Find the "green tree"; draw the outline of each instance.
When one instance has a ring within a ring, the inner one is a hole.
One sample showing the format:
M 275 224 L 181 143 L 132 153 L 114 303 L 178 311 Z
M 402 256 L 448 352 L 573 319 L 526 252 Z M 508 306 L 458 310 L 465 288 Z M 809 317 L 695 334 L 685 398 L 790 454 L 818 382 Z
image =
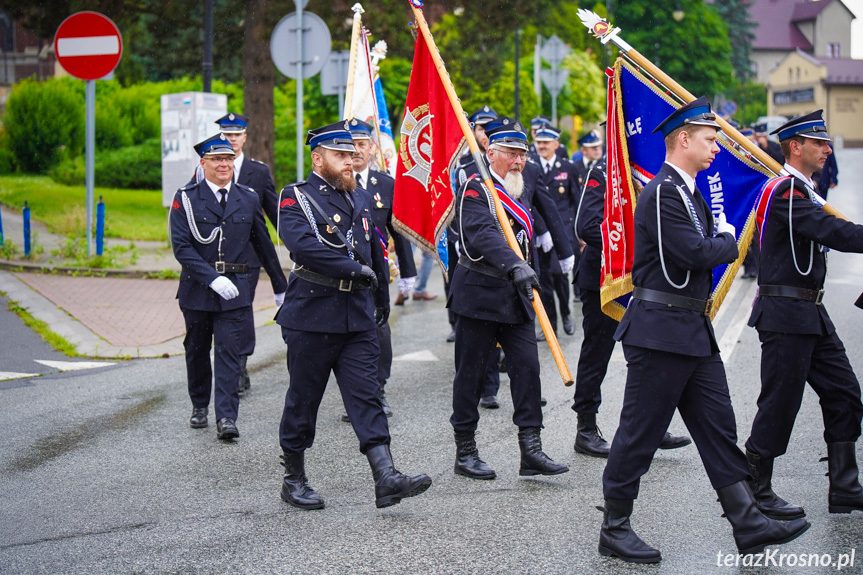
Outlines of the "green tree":
M 737 80 L 744 83 L 754 77 L 754 73 L 752 69 L 751 53 L 752 43 L 755 38 L 753 30 L 757 25 L 750 21 L 748 7 L 752 0 L 714 0 L 713 7 L 727 25 L 731 48 L 731 61 Z

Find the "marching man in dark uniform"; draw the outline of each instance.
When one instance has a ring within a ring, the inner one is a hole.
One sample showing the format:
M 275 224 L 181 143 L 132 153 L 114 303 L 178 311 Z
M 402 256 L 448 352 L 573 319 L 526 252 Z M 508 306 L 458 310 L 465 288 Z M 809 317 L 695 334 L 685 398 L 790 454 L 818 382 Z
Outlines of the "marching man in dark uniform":
M 560 131 L 550 126 L 543 126 L 534 132 L 534 140 L 538 155 L 534 162 L 539 168 L 540 178 L 547 189 L 563 224 L 574 258 L 574 266 L 578 266 L 579 244 L 575 234 L 574 224 L 579 198 L 578 178 L 570 162 L 557 156 L 556 152 L 560 147 Z M 557 325 L 557 315 L 555 307 L 555 294 L 557 296 L 564 332 L 569 335 L 574 335 L 575 327 L 569 308 L 570 294 L 569 272 L 564 273 L 552 249 L 544 249 L 540 243 L 538 252 L 542 300 L 552 326 L 556 333 Z
M 576 452 L 595 457 L 608 458 L 609 445 L 602 436 L 596 422 L 596 418 L 602 399 L 601 388 L 615 344 L 614 335 L 618 325 L 617 321 L 602 311 L 600 298 L 601 276 L 601 262 L 603 246 L 601 227 L 604 217 L 605 190 L 606 186 L 606 161 L 602 160 L 587 171 L 581 192 L 575 225 L 578 236 L 585 244 L 578 266 L 574 283 L 578 286 L 582 303 L 583 325 L 583 337 L 577 369 L 575 390 L 572 408 L 577 414 L 577 431 L 574 447 Z M 667 432 L 660 443 L 659 449 L 676 449 L 690 444 L 691 440 L 685 436 L 674 436 Z
M 478 403 L 491 352 L 498 341 L 506 354 L 514 408 L 513 421 L 519 428 L 518 437 L 521 454 L 520 475 L 555 475 L 569 471 L 566 466 L 553 461 L 542 451 L 541 440 L 542 414 L 540 402 L 540 373 L 536 338 L 534 332 L 533 287 L 538 287 L 538 280 L 530 262 L 534 260 L 532 218 L 522 196 L 525 186 L 522 173 L 527 157 L 527 140 L 523 127 L 512 118 L 500 117 L 485 126 L 489 139 L 488 164 L 501 200 L 510 216 L 514 234 L 519 242 L 523 259 L 509 247 L 496 220 L 491 194 L 477 176 L 469 177 L 457 193 L 454 225 L 458 228 L 460 254 L 446 305 L 455 313 L 455 359 L 456 371 L 453 387 L 453 412 L 450 421 L 454 429 L 456 445 L 455 473 L 476 479 L 494 479 L 497 474 L 479 457 L 474 434 L 479 420 Z
M 378 150 L 372 139 L 373 126 L 361 120 L 351 119 L 350 129 L 356 151 L 353 156 L 353 164 L 354 176 L 359 187 L 365 189 L 371 198 L 372 204 L 371 214 L 375 226 L 385 247 L 392 236 L 398 260 L 400 276 L 400 293 L 409 293 L 416 278 L 416 269 L 410 244 L 405 238 L 397 233 L 392 223 L 392 207 L 394 195 L 394 179 L 382 172 L 370 168 L 372 155 Z M 378 341 L 381 349 L 377 375 L 380 386 L 380 398 L 385 412 L 388 417 L 393 414 L 385 395 L 385 385 L 390 376 L 393 356 L 390 327 L 387 322 L 377 328 Z M 343 413 L 343 420 L 348 422 L 347 413 Z
M 249 187 L 258 194 L 259 202 L 273 226 L 277 226 L 277 200 L 274 183 L 268 165 L 245 156 L 243 150 L 247 137 L 248 117 L 239 114 L 229 113 L 216 121 L 221 131 L 230 143 L 235 153 L 233 178 L 234 182 Z M 240 349 L 241 367 L 241 379 L 239 385 L 240 394 L 250 389 L 250 379 L 247 369 L 248 357 L 254 353 L 256 340 L 253 314 L 248 315 Z M 248 253 L 250 298 L 254 300 L 261 265 L 251 248 Z
M 286 299 L 276 318 L 287 346 L 287 362 L 290 378 L 280 430 L 285 472 L 280 497 L 289 504 L 300 509 L 323 509 L 325 500 L 311 488 L 305 473 L 304 453 L 314 442 L 317 413 L 330 375 L 333 371 L 362 453 L 366 454 L 374 475 L 376 507 L 386 507 L 423 492 L 432 484 L 427 474 L 409 478 L 395 469 L 390 451 L 390 433 L 380 398 L 377 372 L 380 349 L 375 328 L 384 324 L 389 316 L 388 265 L 374 227 L 369 196 L 355 181 L 352 158 L 355 151 L 347 120 L 309 131 L 306 143 L 311 151 L 313 170 L 307 181 L 286 186 L 282 191 L 280 206 L 280 234 L 294 261 Z
M 578 141 L 580 146 L 581 158 L 572 161 L 578 177 L 579 187 L 582 188 L 586 180 L 586 174 L 591 168 L 602 160 L 603 156 L 603 142 L 597 130 L 591 130 L 582 136 Z
M 666 162 L 640 194 L 634 213 L 633 297 L 614 337 L 622 342 L 628 369 L 622 412 L 603 476 L 605 505 L 599 545 L 599 554 L 618 557 L 628 562 L 649 563 L 661 561 L 661 553 L 640 539 L 628 522 L 642 475 L 646 472 L 677 408 L 693 437 L 710 480 L 733 531 L 740 554 L 759 553 L 767 546 L 788 542 L 810 527 L 804 518 L 784 523 L 767 518 L 759 511 L 747 481 L 748 469 L 746 457 L 736 444 L 736 423 L 719 348 L 708 316 L 713 268 L 739 257 L 733 228 L 721 215 L 715 225 L 709 206 L 695 186 L 696 173 L 708 168 L 720 149 L 716 142 L 719 127 L 706 99 L 702 97 L 676 110 L 655 128 L 665 136 Z
M 531 138 L 533 142 L 528 147 L 529 156 L 536 162 L 539 157 L 536 144 L 535 145 L 537 131 L 544 128 L 553 127 L 553 123 L 551 118 L 543 115 L 535 116 L 531 121 Z M 561 160 L 570 160 L 566 146 L 561 143 L 555 151 L 555 156 Z
M 252 301 L 247 259 L 249 244 L 264 265 L 271 280 L 278 306 L 283 302 L 287 283 L 278 263 L 273 245 L 269 238 L 257 194 L 247 187 L 233 182 L 234 151 L 224 135 L 218 134 L 196 145 L 204 175 L 204 180 L 180 189 L 175 195 L 170 217 L 173 251 L 182 268 L 178 298 L 186 326 L 185 349 L 189 391 L 193 406 L 190 424 L 192 428 L 206 428 L 213 373 L 209 358 L 211 346 L 215 341 L 215 409 L 218 439 L 230 440 L 240 436 L 236 424 L 239 400 L 238 390 L 241 368 L 240 354 L 245 323 L 251 313 Z
M 757 329 L 762 346 L 761 385 L 758 408 L 746 446 L 756 497 L 763 514 L 780 519 L 804 516 L 804 509 L 786 502 L 772 491 L 771 480 L 774 459 L 785 453 L 807 381 L 819 397 L 825 429 L 824 438 L 827 445 L 829 477 L 829 513 L 844 513 L 863 509 L 863 490 L 859 482 L 855 443 L 860 436 L 863 413 L 860 384 L 850 364 L 843 345 L 822 301 L 827 263 L 827 248 L 859 253 L 863 252 L 863 227 L 827 214 L 816 196 L 812 174 L 823 166 L 831 150 L 822 111 L 792 119 L 777 130 L 788 175 L 769 181 L 763 189 L 756 211 L 757 232 L 761 248 L 758 277 L 759 286 L 749 325 Z

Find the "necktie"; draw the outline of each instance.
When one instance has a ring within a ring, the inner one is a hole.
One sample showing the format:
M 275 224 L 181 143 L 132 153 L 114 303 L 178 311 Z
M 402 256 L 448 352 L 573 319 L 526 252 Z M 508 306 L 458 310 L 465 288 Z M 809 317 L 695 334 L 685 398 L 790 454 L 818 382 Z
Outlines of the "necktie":
M 543 173 L 547 174 L 550 171 L 551 167 L 552 166 L 548 163 L 546 163 L 545 166 L 545 172 Z
M 362 175 L 359 173 L 358 172 L 355 176 L 356 181 L 358 186 L 361 187 L 363 187 L 362 179 Z
M 226 198 L 228 191 L 224 188 L 220 188 L 219 191 L 221 193 L 221 197 L 219 201 L 219 203 L 223 211 L 225 211 L 224 210 L 226 206 Z

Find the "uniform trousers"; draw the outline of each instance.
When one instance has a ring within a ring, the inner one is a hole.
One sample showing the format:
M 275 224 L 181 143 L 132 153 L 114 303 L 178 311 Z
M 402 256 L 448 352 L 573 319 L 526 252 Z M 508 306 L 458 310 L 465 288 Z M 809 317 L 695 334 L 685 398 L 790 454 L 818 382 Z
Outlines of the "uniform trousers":
M 216 312 L 181 308 L 185 321 L 186 333 L 184 343 L 189 394 L 194 408 L 208 408 L 212 392 L 213 370 L 210 361 L 210 351 L 214 343 L 215 385 L 215 394 L 214 407 L 217 420 L 227 417 L 236 420 L 239 406 L 238 385 L 240 370 L 239 350 L 242 344 L 245 318 L 251 313 L 250 305 L 236 309 Z
M 860 437 L 863 414 L 860 385 L 852 369 L 841 341 L 835 332 L 828 335 L 811 335 L 789 334 L 758 330 L 762 346 L 761 376 L 762 388 L 757 403 L 758 409 L 746 447 L 763 457 L 775 458 L 786 452 L 795 419 L 801 405 L 806 381 L 819 396 L 824 426 L 825 443 L 854 442 Z
M 248 356 L 253 355 L 255 347 L 256 341 L 253 306 L 250 305 L 248 314 L 244 321 L 243 336 L 238 354 Z M 253 304 L 256 290 L 260 274 L 260 267 L 250 267 L 248 270 L 248 278 L 247 280 L 250 292 L 250 297 L 249 301 Z
M 603 476 L 603 489 L 605 498 L 631 500 L 637 498 L 641 476 L 646 473 L 677 408 L 695 443 L 714 490 L 745 480 L 748 476 L 748 465 L 746 457 L 737 445 L 736 423 L 728 389 L 724 367 L 719 353 L 701 357 L 684 355 L 623 344 L 628 370 L 626 385 L 619 426 L 615 434 Z
M 577 368 L 576 385 L 572 409 L 577 413 L 586 414 L 597 414 L 601 402 L 601 385 L 606 375 L 609 362 L 615 346 L 614 334 L 619 323 L 601 310 L 600 291 L 582 289 L 580 295 L 582 306 L 584 335 Z
M 555 305 L 555 293 L 557 296 L 559 309 L 562 317 L 570 316 L 569 300 L 570 296 L 569 280 L 567 276 L 561 273 L 557 258 L 553 256 L 551 251 L 545 253 L 539 248 L 538 253 L 539 280 L 541 289 L 540 296 L 550 322 L 555 331 L 557 330 L 557 311 Z
M 390 378 L 393 357 L 391 337 L 391 328 L 387 322 L 382 326 L 376 328 L 376 332 L 380 349 L 380 353 L 377 365 L 377 382 L 384 382 Z
M 326 333 L 295 330 L 282 327 L 282 334 L 287 347 L 287 364 L 290 379 L 280 429 L 280 443 L 284 452 L 300 452 L 312 446 L 315 437 L 317 413 L 331 372 L 335 375 L 347 414 L 359 441 L 360 450 L 364 455 L 370 448 L 391 443 L 387 421 L 379 396 L 379 385 L 376 375 L 380 351 L 375 330 L 343 333 Z
M 493 349 L 498 341 L 507 357 L 507 369 L 510 379 L 510 389 L 514 406 L 513 423 L 520 428 L 542 426 L 540 371 L 536 338 L 532 321 L 518 324 L 509 324 L 471 318 L 456 313 L 455 367 L 456 371 L 453 387 L 453 412 L 450 421 L 456 432 L 475 431 L 479 420 L 478 404 Z

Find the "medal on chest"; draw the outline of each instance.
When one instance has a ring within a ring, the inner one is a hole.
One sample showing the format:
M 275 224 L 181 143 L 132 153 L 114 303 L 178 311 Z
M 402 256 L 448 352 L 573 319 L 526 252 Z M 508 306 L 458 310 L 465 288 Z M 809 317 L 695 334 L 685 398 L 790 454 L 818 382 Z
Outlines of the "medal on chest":
M 362 220 L 365 233 L 365 241 L 369 241 L 370 237 L 369 232 L 369 226 L 367 218 L 363 217 Z
M 381 197 L 379 193 L 376 193 L 374 197 L 376 201 L 376 207 L 379 209 L 384 207 L 384 205 L 381 200 Z

